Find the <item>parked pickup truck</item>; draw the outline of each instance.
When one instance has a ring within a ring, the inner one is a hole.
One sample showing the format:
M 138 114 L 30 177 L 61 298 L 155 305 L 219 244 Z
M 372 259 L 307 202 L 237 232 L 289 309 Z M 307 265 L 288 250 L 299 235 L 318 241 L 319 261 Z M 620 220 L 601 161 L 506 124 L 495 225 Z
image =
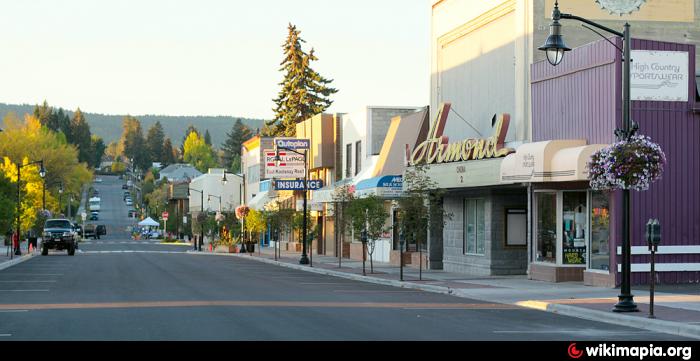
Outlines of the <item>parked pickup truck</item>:
M 41 252 L 42 256 L 48 255 L 49 249 L 62 250 L 68 250 L 68 255 L 72 256 L 75 254 L 76 244 L 76 236 L 74 232 L 72 223 L 67 219 L 48 219 L 44 225 L 44 231 L 42 235 L 42 239 Z

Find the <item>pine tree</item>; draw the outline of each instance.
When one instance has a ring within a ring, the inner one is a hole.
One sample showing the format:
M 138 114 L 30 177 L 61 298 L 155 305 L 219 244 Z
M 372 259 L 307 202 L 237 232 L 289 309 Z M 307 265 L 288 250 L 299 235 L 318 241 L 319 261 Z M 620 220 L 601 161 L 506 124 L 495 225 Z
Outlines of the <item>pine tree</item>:
M 105 153 L 106 148 L 107 148 L 102 138 L 96 135 L 92 135 L 91 140 L 91 160 L 89 164 L 94 168 L 96 168 L 100 166 L 103 157 Z
M 294 136 L 296 132 L 296 124 L 317 114 L 324 112 L 333 102 L 329 99 L 330 95 L 335 94 L 338 90 L 327 86 L 334 80 L 324 78 L 310 67 L 312 61 L 317 61 L 313 47 L 307 55 L 300 45 L 306 41 L 299 37 L 300 31 L 293 25 L 289 23 L 287 39 L 283 46 L 285 57 L 279 70 L 285 72 L 284 80 L 279 84 L 282 88 L 274 101 L 276 105 L 274 110 L 275 116 L 273 120 L 266 122 L 265 135 L 270 136 Z
M 120 141 L 120 146 L 124 155 L 127 159 L 132 159 L 135 166 L 143 170 L 149 169 L 150 164 L 140 121 L 132 116 L 125 116 L 123 123 L 123 130 L 122 137 Z
M 94 158 L 92 155 L 92 141 L 90 128 L 81 110 L 78 108 L 74 114 L 70 124 L 70 136 L 67 140 L 78 148 L 79 152 L 78 158 L 80 162 L 84 162 L 90 164 L 92 163 Z
M 146 145 L 149 158 L 152 162 L 163 162 L 164 155 L 167 150 L 164 146 L 164 138 L 165 140 L 164 130 L 159 120 L 154 125 L 149 128 L 146 139 Z
M 204 139 L 206 144 L 210 146 L 212 146 L 212 143 L 211 136 L 208 129 L 206 129 Z
M 51 118 L 53 113 L 53 109 L 48 104 L 45 99 L 42 105 L 35 105 L 33 113 L 34 117 L 39 120 L 42 126 L 47 126 Z
M 224 168 L 229 169 L 234 172 L 240 171 L 240 160 L 242 144 L 253 136 L 252 131 L 244 124 L 239 117 L 234 124 L 231 131 L 227 135 L 227 139 L 222 148 L 223 152 L 222 159 L 223 164 L 222 165 Z M 233 162 L 238 158 L 238 165 L 235 170 Z
M 163 143 L 163 156 L 162 161 L 164 166 L 170 165 L 176 163 L 177 157 L 176 151 L 173 146 L 171 141 L 170 138 L 165 138 L 165 141 Z

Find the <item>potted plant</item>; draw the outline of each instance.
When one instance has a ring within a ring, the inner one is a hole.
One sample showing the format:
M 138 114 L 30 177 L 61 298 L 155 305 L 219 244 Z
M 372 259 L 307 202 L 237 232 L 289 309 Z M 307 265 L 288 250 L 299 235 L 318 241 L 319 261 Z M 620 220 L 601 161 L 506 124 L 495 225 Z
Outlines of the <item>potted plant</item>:
M 661 177 L 666 161 L 666 156 L 659 145 L 652 142 L 648 136 L 636 135 L 626 140 L 622 140 L 600 150 L 592 155 L 588 164 L 590 184 L 593 190 L 607 190 L 624 189 L 641 191 L 649 189 L 650 185 Z
M 254 252 L 255 244 L 257 243 L 257 239 L 266 231 L 267 227 L 267 220 L 263 212 L 255 210 L 250 210 L 246 218 L 246 222 L 249 233 L 249 238 L 246 243 L 247 251 L 251 253 Z
M 218 243 L 218 248 L 227 253 L 237 253 L 236 245 L 237 241 L 235 237 L 231 233 L 225 225 L 222 229 L 220 238 L 217 243 Z

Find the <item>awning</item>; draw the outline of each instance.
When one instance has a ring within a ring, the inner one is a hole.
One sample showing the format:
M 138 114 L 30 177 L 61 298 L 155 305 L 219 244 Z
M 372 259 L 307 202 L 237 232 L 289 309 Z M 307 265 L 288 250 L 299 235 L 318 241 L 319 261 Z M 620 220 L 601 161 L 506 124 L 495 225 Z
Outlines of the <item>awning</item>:
M 139 226 L 149 226 L 153 227 L 161 225 L 150 217 L 149 217 L 138 223 Z
M 507 156 L 501 164 L 501 183 L 557 182 L 574 181 L 588 181 L 587 163 L 593 153 L 607 146 L 606 144 L 600 144 L 586 145 L 586 140 L 553 140 L 549 141 L 522 144 L 515 153 Z
M 384 198 L 397 198 L 401 196 L 403 189 L 403 179 L 402 175 L 389 175 L 385 176 L 376 177 L 360 181 L 356 186 L 356 195 L 359 197 L 373 195 Z
M 264 210 L 264 208 L 267 204 L 268 203 L 274 200 L 274 198 L 270 196 L 269 192 L 268 191 L 264 191 L 257 194 L 252 198 L 248 205 L 249 207 L 258 211 Z

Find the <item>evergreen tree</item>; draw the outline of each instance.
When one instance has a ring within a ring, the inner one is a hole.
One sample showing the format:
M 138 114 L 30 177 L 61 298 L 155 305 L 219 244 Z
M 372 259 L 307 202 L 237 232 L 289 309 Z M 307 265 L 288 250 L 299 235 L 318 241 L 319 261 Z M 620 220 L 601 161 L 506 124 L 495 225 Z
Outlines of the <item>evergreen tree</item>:
M 206 129 L 204 138 L 205 142 L 207 145 L 212 146 L 211 136 L 208 129 Z
M 60 109 L 57 111 L 52 111 L 51 115 L 48 122 L 47 127 L 53 131 L 57 132 L 61 130 L 61 121 L 65 118 L 65 114 L 62 108 L 58 108 Z
M 164 162 L 164 158 L 166 151 L 170 151 L 164 145 L 165 136 L 163 127 L 159 120 L 149 129 L 146 139 L 146 145 L 149 157 L 152 162 Z
M 234 124 L 231 130 L 227 135 L 227 139 L 222 148 L 223 153 L 222 157 L 222 166 L 227 169 L 229 169 L 233 172 L 237 172 L 240 171 L 240 161 L 242 144 L 253 136 L 252 131 L 244 124 L 239 117 Z M 238 159 L 237 166 L 234 167 L 234 161 Z
M 89 164 L 93 164 L 92 147 L 92 141 L 90 128 L 79 107 L 74 114 L 70 124 L 70 137 L 68 137 L 68 141 L 73 144 L 78 148 L 79 154 L 78 158 L 80 162 L 85 162 Z
M 49 105 L 45 99 L 42 105 L 36 105 L 33 112 L 34 117 L 40 122 L 42 126 L 48 126 L 48 125 L 53 113 L 53 109 Z
M 103 157 L 107 148 L 102 138 L 96 135 L 92 135 L 91 140 L 91 162 L 89 163 L 94 169 L 100 166 Z
M 148 169 L 150 165 L 145 144 L 142 128 L 139 120 L 131 116 L 125 116 L 123 123 L 123 131 L 120 143 L 122 150 L 122 154 L 128 159 L 133 160 L 135 166 L 143 170 Z
M 274 119 L 266 123 L 266 136 L 294 136 L 296 132 L 296 124 L 317 114 L 324 112 L 332 103 L 328 96 L 335 94 L 338 90 L 328 86 L 333 80 L 324 78 L 310 67 L 312 61 L 317 61 L 313 47 L 308 54 L 304 52 L 301 46 L 305 41 L 299 37 L 300 31 L 293 25 L 289 23 L 287 40 L 283 46 L 285 56 L 280 71 L 285 72 L 284 80 L 279 84 L 282 88 L 274 102 L 276 103 Z
M 174 149 L 174 148 L 170 139 L 171 138 L 165 138 L 165 140 L 163 144 L 163 156 L 162 161 L 164 166 L 170 165 L 176 163 L 177 159 L 176 149 Z

